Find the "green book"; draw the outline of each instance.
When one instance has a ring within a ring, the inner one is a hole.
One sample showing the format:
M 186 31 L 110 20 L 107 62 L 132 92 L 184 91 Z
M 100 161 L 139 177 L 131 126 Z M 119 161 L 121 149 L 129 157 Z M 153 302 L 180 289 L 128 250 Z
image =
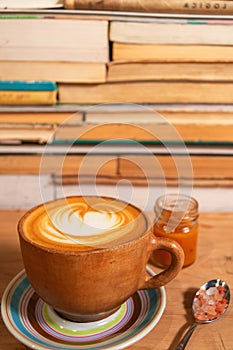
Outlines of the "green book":
M 0 91 L 52 91 L 57 90 L 57 84 L 53 82 L 49 81 L 23 81 L 7 80 L 4 80 L 0 81 Z

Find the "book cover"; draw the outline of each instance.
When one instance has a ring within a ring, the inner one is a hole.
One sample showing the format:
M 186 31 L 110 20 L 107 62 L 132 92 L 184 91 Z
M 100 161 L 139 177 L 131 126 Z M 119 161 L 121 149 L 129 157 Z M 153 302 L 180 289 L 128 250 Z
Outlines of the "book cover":
M 0 80 L 0 91 L 50 91 L 57 90 L 57 85 L 55 82 L 47 81 L 37 81 L 11 80 Z
M 227 1 L 221 0 L 214 1 L 204 0 L 197 1 L 185 0 L 173 0 L 169 1 L 163 0 L 101 0 L 103 1 L 95 0 L 90 1 L 86 0 L 64 0 L 64 7 L 68 9 L 89 10 L 97 10 L 120 11 L 147 12 L 146 13 L 156 12 L 161 13 L 170 13 L 213 14 L 233 14 L 233 2 L 226 0 Z

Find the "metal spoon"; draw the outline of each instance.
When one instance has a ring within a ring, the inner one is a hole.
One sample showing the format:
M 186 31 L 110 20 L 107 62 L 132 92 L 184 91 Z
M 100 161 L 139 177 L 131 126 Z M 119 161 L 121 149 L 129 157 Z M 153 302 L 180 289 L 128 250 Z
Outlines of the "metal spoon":
M 175 349 L 176 350 L 184 350 L 193 332 L 197 325 L 210 323 L 219 319 L 226 311 L 229 305 L 230 301 L 230 290 L 227 284 L 223 281 L 219 279 L 215 279 L 209 281 L 203 285 L 201 287 L 196 293 L 192 305 L 192 311 L 195 321 L 188 330 L 179 343 Z

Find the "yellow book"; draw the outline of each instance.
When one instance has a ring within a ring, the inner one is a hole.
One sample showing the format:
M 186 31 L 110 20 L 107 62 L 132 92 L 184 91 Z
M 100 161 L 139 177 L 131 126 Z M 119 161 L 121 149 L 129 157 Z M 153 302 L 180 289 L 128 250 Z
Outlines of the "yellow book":
M 99 62 L 73 62 L 55 61 L 20 60 L 16 60 L 12 61 L 8 60 L 3 60 L 5 61 L 0 61 L 0 75 L 1 79 L 12 80 L 26 80 L 66 82 L 87 83 L 91 83 L 106 82 L 106 64 Z
M 190 63 L 174 62 L 158 63 L 138 61 L 115 61 L 108 64 L 108 81 L 112 82 L 123 81 L 161 81 L 166 80 L 177 81 L 181 80 L 188 81 L 231 81 L 233 76 L 233 63 Z
M 233 82 L 209 82 L 165 81 L 161 82 L 156 81 L 148 82 L 148 81 L 137 82 L 122 82 L 98 84 L 58 84 L 59 98 L 59 103 L 76 103 L 85 104 L 108 103 L 208 103 L 231 104 L 232 102 L 233 90 Z
M 146 182 L 145 172 L 137 165 L 143 163 L 145 167 L 146 173 L 152 179 L 159 180 L 154 172 L 154 161 L 158 162 L 161 166 L 167 179 L 177 179 L 177 169 L 174 160 L 171 156 L 163 155 L 156 156 L 132 155 L 128 159 L 119 155 L 118 157 L 113 159 L 110 155 L 89 156 L 85 169 L 83 167 L 83 163 L 85 159 L 85 155 L 68 155 L 64 160 L 64 156 L 60 155 L 50 155 L 44 166 L 41 169 L 41 155 L 2 155 L 0 158 L 0 174 L 38 174 L 39 171 L 46 174 L 51 172 L 61 176 L 61 163 L 62 165 L 62 175 L 73 176 L 78 180 L 77 173 L 81 168 L 82 176 L 91 179 L 93 174 L 96 175 L 95 171 L 98 164 L 103 164 L 97 175 L 97 178 L 104 176 L 107 183 L 111 177 L 116 177 L 142 179 Z M 194 176 L 194 180 L 217 180 L 224 179 L 233 180 L 232 168 L 233 166 L 233 157 L 219 156 L 209 156 L 201 155 L 199 156 L 191 155 Z
M 56 130 L 55 141 L 77 141 L 84 140 L 88 141 L 92 140 L 99 141 L 109 140 L 117 138 L 135 140 L 139 142 L 153 142 L 158 141 L 157 135 L 165 135 L 168 137 L 169 128 L 167 124 L 161 124 L 154 122 L 144 122 L 145 117 L 143 115 L 141 123 L 133 124 L 127 124 L 127 122 L 109 123 L 91 123 L 89 118 L 88 126 L 64 126 Z M 233 142 L 233 124 L 231 120 L 229 123 L 221 124 L 214 122 L 212 124 L 208 123 L 192 123 L 184 121 L 182 122 L 172 124 L 184 142 L 196 142 L 197 140 L 200 142 Z M 177 135 L 175 134 L 170 136 L 166 141 L 177 141 Z
M 211 63 L 220 62 L 233 62 L 233 46 L 207 45 L 187 45 L 146 44 L 134 44 L 113 42 L 112 56 L 114 61 L 123 60 L 139 60 L 157 62 L 213 62 Z
M 57 90 L 47 91 L 15 91 L 4 90 L 0 91 L 0 105 L 53 105 L 57 103 Z

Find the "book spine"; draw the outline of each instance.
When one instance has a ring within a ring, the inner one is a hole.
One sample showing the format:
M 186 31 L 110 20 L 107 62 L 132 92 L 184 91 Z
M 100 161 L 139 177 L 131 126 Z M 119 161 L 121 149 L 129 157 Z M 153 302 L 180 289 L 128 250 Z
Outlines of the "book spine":
M 86 0 L 64 0 L 64 7 L 68 9 L 89 10 L 121 11 L 144 12 L 148 13 L 157 12 L 165 13 L 208 14 L 222 15 L 225 14 L 233 14 L 233 1 L 225 0 L 198 0 L 194 1 L 188 0 L 174 0 L 170 1 L 164 0 L 159 1 L 153 0 L 101 0 L 103 1 L 95 0 L 90 1 Z
M 57 92 L 56 90 L 50 91 L 11 91 L 4 90 L 0 91 L 0 105 L 52 105 L 56 104 L 57 100 Z
M 51 81 L 30 81 L 12 80 L 0 80 L 0 91 L 4 90 L 5 91 L 49 91 L 56 90 L 57 88 L 57 84 Z

